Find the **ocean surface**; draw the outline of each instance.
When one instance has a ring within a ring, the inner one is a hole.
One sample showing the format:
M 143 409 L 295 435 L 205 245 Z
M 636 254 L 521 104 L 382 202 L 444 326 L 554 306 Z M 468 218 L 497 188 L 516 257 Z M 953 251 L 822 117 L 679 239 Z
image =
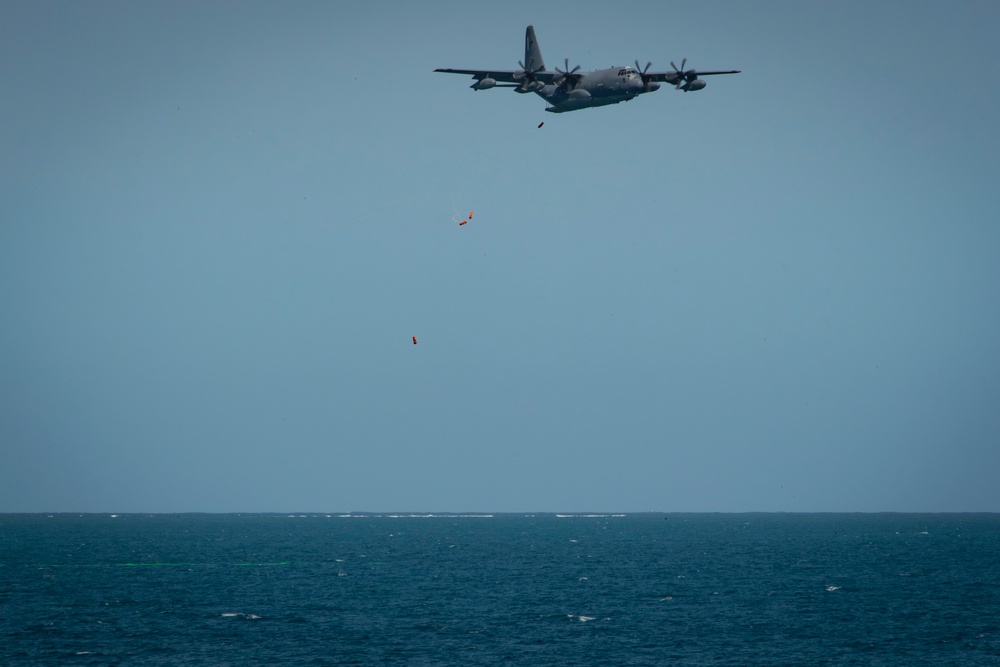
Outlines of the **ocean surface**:
M 1000 514 L 933 514 L 329 515 L 137 515 L 7 515 L 0 515 L 0 665 L 1000 665 Z

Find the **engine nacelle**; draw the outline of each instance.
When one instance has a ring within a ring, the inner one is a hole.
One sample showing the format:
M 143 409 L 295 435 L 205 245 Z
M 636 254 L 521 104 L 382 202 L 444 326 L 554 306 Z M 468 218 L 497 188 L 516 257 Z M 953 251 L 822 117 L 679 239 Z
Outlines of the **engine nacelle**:
M 691 92 L 703 89 L 707 84 L 704 80 L 696 79 L 681 86 L 681 89 L 687 92 Z
M 537 92 L 546 87 L 543 82 L 535 80 L 525 80 L 518 86 L 514 88 L 515 92 L 524 94 L 529 93 Z
M 472 89 L 477 90 L 483 90 L 493 88 L 496 84 L 496 80 L 489 77 L 485 77 L 481 79 L 476 81 L 471 87 Z
M 657 90 L 661 87 L 659 83 L 651 81 L 644 84 L 644 92 L 652 92 Z

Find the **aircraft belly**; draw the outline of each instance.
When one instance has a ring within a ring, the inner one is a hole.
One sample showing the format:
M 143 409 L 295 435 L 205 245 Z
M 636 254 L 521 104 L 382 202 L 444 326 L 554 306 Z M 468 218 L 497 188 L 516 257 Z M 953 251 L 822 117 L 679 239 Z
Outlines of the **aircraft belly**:
M 589 96 L 584 99 L 567 99 L 545 109 L 547 111 L 555 113 L 559 113 L 587 108 L 609 105 L 631 100 L 638 95 L 632 94 L 619 94 L 621 93 L 602 96 Z

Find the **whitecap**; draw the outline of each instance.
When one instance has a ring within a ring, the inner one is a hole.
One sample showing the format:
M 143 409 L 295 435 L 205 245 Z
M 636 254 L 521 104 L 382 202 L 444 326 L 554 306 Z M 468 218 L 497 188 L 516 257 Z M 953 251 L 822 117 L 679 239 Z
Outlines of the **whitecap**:
M 596 620 L 596 617 L 592 617 L 583 615 L 577 615 L 569 613 L 565 615 L 572 620 L 574 619 L 580 622 L 584 622 Z
M 839 586 L 829 585 L 824 589 L 829 592 L 830 592 L 838 590 L 842 587 Z

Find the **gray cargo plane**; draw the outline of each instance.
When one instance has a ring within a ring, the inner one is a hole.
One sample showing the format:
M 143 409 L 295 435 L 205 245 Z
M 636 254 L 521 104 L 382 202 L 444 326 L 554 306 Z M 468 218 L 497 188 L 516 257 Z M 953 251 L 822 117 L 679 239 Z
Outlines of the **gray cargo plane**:
M 674 85 L 675 89 L 691 92 L 703 89 L 707 85 L 701 76 L 739 73 L 741 70 L 709 71 L 685 70 L 686 58 L 679 69 L 671 60 L 672 72 L 649 72 L 650 62 L 642 70 L 635 61 L 635 67 L 615 67 L 589 72 L 578 72 L 579 66 L 569 69 L 568 59 L 564 61 L 565 70 L 555 69 L 554 73 L 546 70 L 533 27 L 529 25 L 526 30 L 524 62 L 518 61 L 521 70 L 473 70 L 440 68 L 436 72 L 471 75 L 475 80 L 471 88 L 478 91 L 498 87 L 514 88 L 517 93 L 535 93 L 551 104 L 544 110 L 558 113 L 628 101 L 642 94 L 658 90 L 661 82 Z

